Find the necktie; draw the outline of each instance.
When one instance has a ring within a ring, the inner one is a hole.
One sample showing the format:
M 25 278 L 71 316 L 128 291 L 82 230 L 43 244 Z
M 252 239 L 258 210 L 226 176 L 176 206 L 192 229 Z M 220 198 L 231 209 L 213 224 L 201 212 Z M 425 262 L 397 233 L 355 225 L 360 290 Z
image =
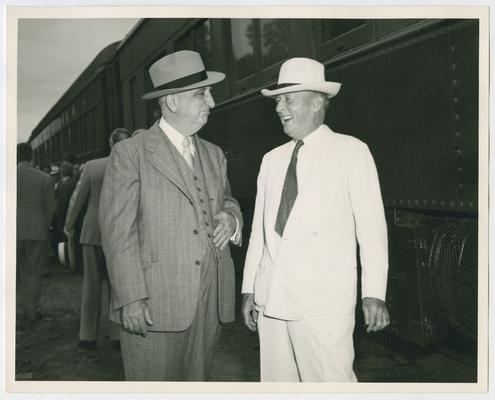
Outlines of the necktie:
M 287 221 L 297 196 L 298 192 L 297 174 L 296 173 L 298 152 L 300 148 L 304 143 L 302 140 L 298 140 L 293 151 L 290 163 L 288 167 L 285 179 L 275 226 L 275 231 L 281 236 L 282 236 Z
M 182 145 L 182 154 L 184 158 L 190 167 L 192 170 L 193 168 L 193 158 L 191 150 L 191 139 L 189 136 L 185 136 L 183 140 Z

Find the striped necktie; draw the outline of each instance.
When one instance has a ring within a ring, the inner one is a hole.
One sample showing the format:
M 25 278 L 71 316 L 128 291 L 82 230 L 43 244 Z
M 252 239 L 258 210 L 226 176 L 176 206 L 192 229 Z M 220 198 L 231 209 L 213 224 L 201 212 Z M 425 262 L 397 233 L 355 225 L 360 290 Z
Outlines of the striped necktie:
M 304 143 L 302 140 L 298 140 L 293 151 L 289 166 L 286 174 L 275 226 L 275 230 L 281 237 L 282 235 L 289 216 L 292 209 L 298 193 L 297 173 L 297 159 L 299 150 Z
M 189 136 L 185 136 L 182 143 L 182 154 L 185 160 L 192 170 L 194 168 L 193 165 L 193 156 L 191 150 L 191 139 Z

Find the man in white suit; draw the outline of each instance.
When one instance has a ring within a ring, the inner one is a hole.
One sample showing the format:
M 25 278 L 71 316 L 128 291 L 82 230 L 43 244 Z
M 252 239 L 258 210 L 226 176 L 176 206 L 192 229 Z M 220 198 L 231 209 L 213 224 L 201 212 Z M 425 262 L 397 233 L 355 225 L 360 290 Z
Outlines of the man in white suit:
M 285 133 L 293 140 L 272 150 L 264 156 L 258 177 L 256 202 L 251 235 L 244 268 L 242 312 L 245 324 L 253 331 L 258 330 L 260 341 L 260 368 L 262 381 L 345 382 L 357 381 L 352 367 L 354 356 L 352 336 L 354 327 L 357 285 L 356 236 L 359 243 L 362 272 L 363 309 L 368 332 L 381 330 L 390 323 L 385 302 L 388 263 L 387 232 L 376 167 L 366 144 L 353 137 L 336 133 L 323 123 L 329 99 L 338 94 L 341 84 L 325 81 L 324 66 L 317 61 L 305 58 L 292 58 L 281 66 L 277 88 L 273 90 L 262 89 L 262 95 L 276 99 L 276 109 Z

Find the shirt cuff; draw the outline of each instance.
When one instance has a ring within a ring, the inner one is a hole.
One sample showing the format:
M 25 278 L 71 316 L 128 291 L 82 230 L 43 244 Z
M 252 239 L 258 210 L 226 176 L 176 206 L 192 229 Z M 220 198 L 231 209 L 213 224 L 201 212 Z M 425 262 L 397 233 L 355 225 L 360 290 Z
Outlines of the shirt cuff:
M 229 214 L 235 219 L 236 223 L 236 229 L 234 233 L 230 238 L 229 240 L 234 244 L 238 246 L 240 246 L 240 228 L 239 230 L 240 225 L 238 220 L 236 216 L 232 213 L 230 212 L 226 212 Z

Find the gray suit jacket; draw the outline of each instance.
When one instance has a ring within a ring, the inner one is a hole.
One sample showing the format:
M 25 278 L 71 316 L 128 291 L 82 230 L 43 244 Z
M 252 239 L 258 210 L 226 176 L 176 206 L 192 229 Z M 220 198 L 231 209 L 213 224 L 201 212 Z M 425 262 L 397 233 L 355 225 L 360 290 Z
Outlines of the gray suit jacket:
M 17 240 L 33 240 L 44 241 L 48 239 L 49 228 L 54 210 L 54 186 L 50 176 L 34 168 L 28 163 L 20 163 L 17 168 Z
M 120 309 L 125 305 L 140 299 L 147 299 L 154 322 L 151 331 L 180 331 L 189 327 L 195 315 L 198 301 L 201 265 L 210 240 L 202 229 L 198 229 L 200 220 L 193 198 L 178 168 L 169 143 L 157 123 L 146 132 L 116 144 L 110 156 L 101 193 L 99 214 L 103 248 L 105 253 L 112 288 L 111 319 L 120 323 Z M 197 155 L 203 167 L 212 215 L 224 210 L 234 214 L 242 226 L 242 217 L 238 203 L 231 195 L 227 174 L 226 158 L 220 148 L 197 137 Z M 218 297 L 220 322 L 228 322 L 234 320 L 234 267 L 228 246 L 222 251 L 215 249 L 218 260 Z
M 108 157 L 92 160 L 87 162 L 76 188 L 71 198 L 69 209 L 66 216 L 65 225 L 68 230 L 74 229 L 77 218 L 87 204 L 87 209 L 84 218 L 80 239 L 81 244 L 101 246 L 101 233 L 98 218 L 99 202 L 104 175 L 108 161 Z

